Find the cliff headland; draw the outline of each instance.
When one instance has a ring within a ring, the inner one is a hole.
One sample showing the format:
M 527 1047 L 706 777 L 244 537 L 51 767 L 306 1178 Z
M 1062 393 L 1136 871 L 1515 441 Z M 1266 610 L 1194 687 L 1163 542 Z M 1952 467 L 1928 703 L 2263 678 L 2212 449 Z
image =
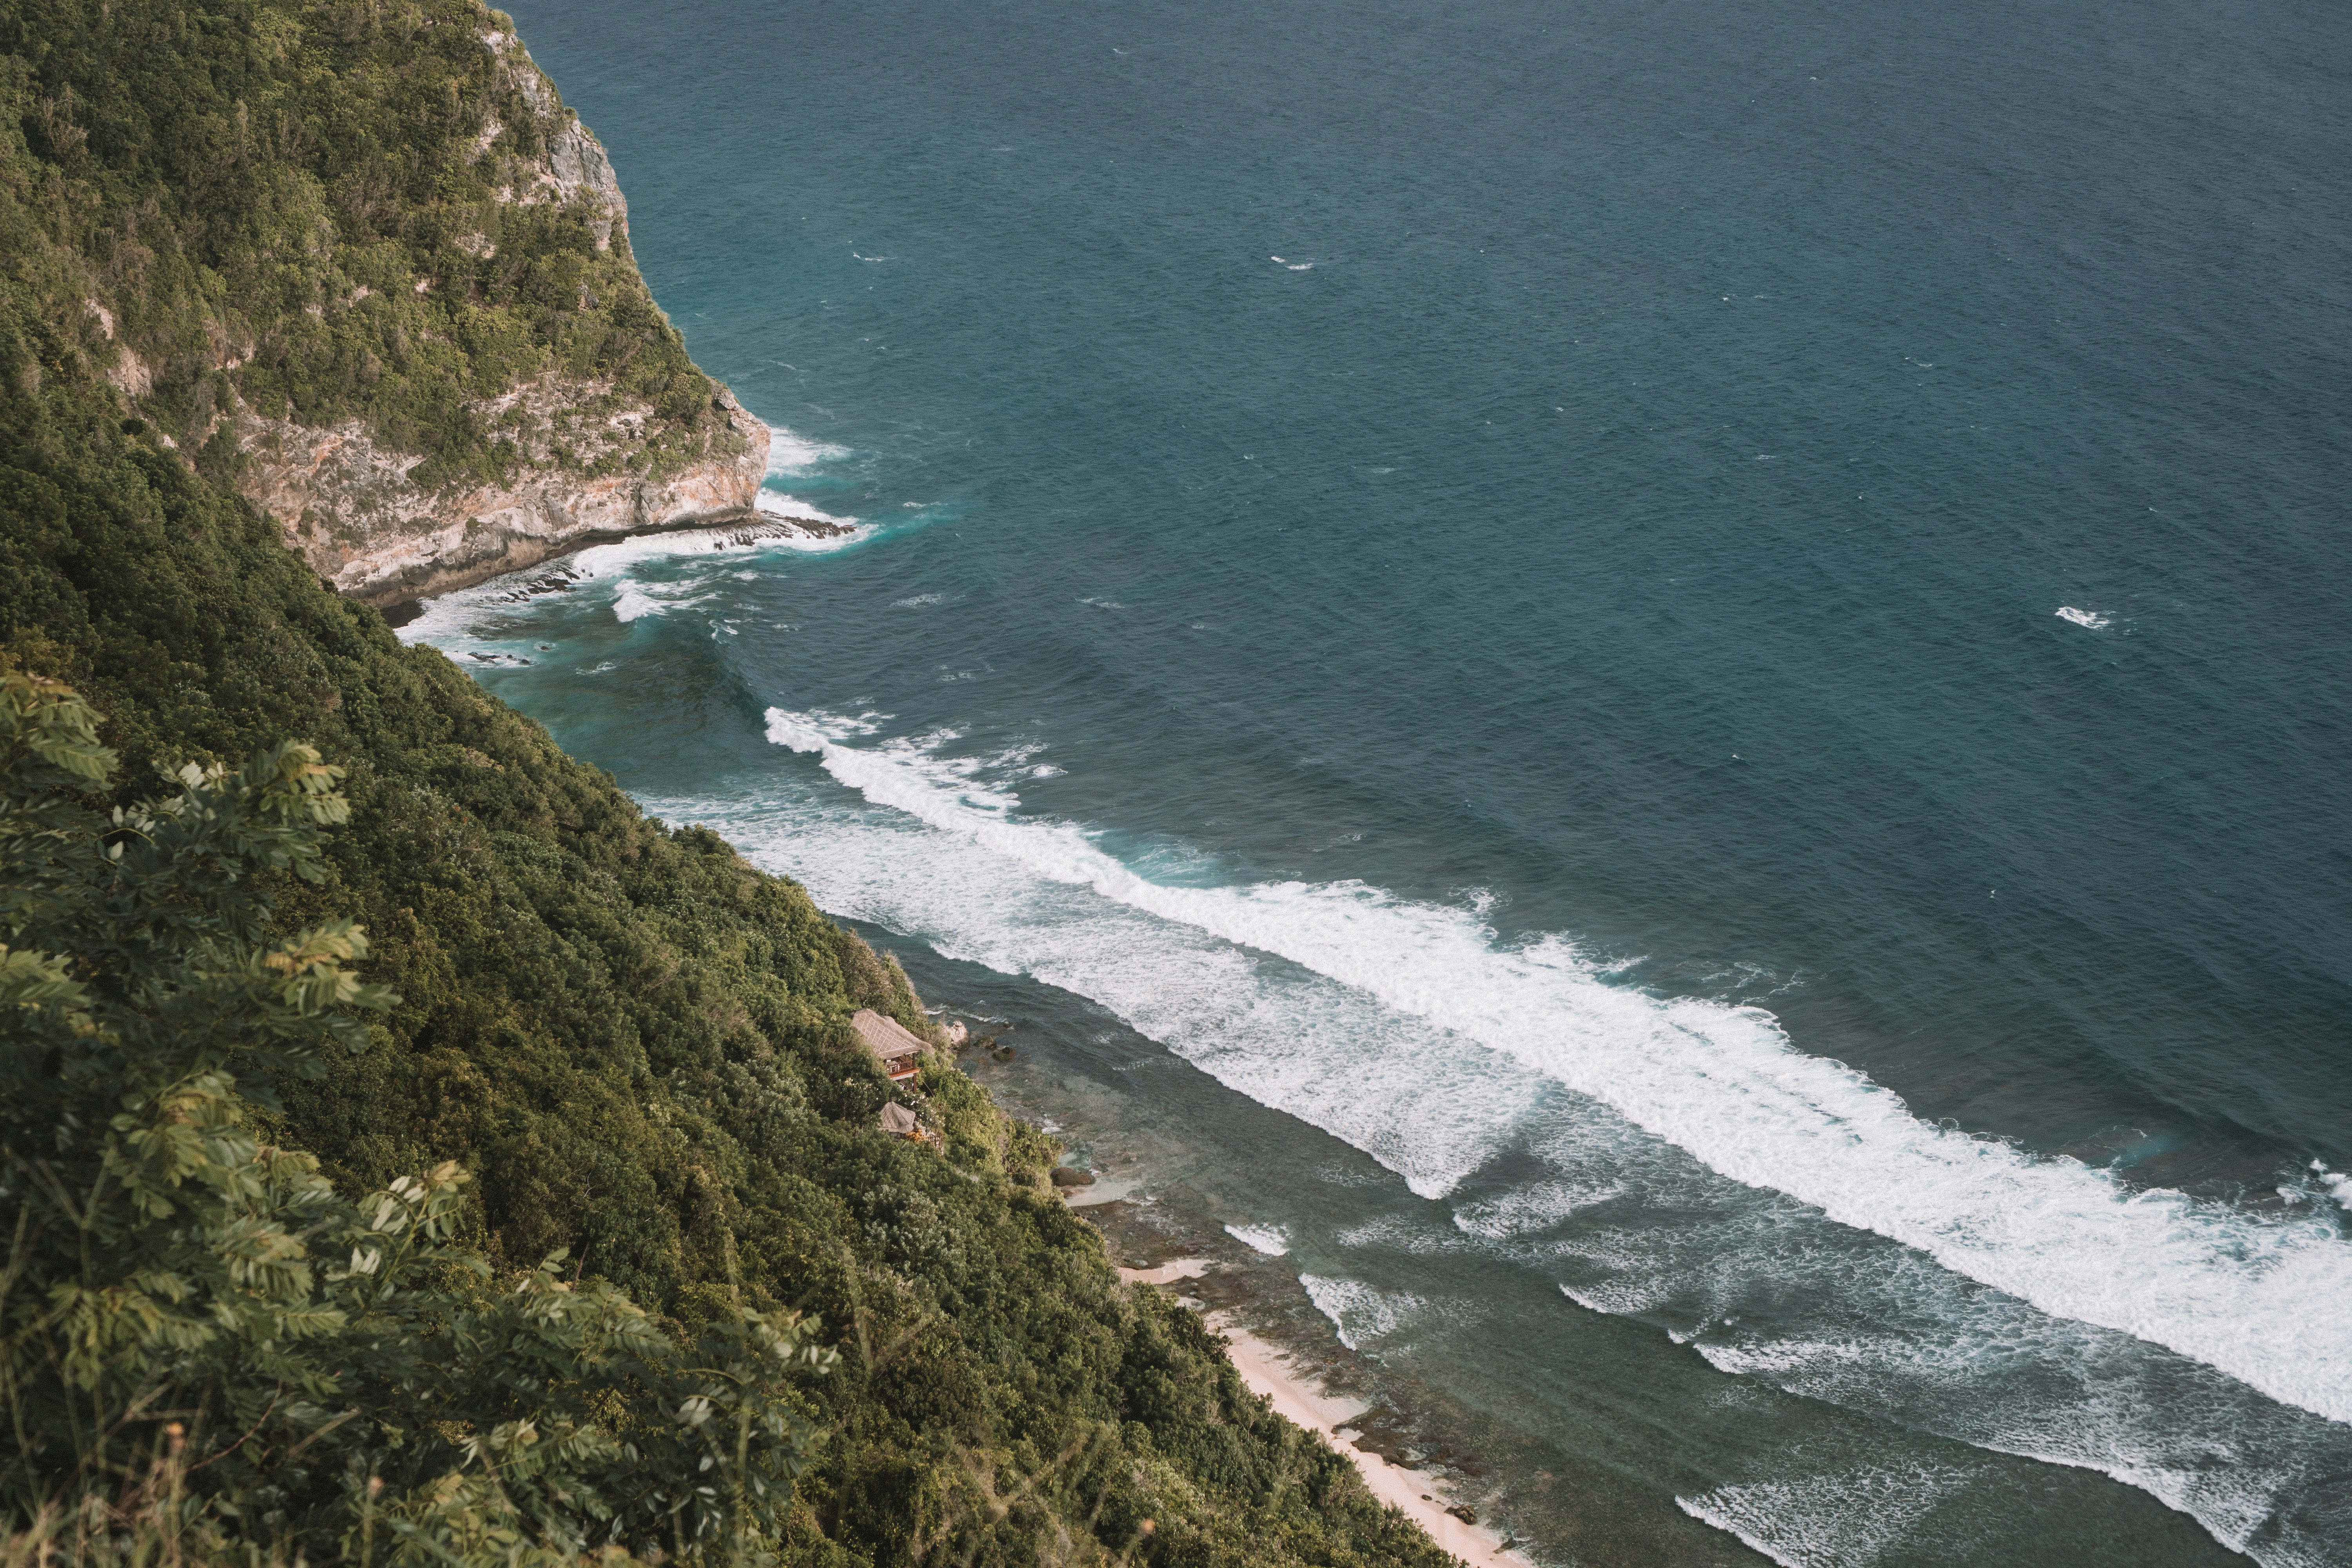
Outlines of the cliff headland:
M 89 205 L 47 226 L 17 273 L 59 368 L 105 380 L 163 446 L 209 464 L 278 524 L 288 542 L 341 593 L 380 605 L 465 585 L 599 537 L 747 515 L 765 472 L 769 431 L 688 360 L 677 332 L 649 296 L 630 253 L 627 206 L 603 146 L 567 107 L 501 16 L 424 5 L 291 14 L 263 5 L 236 18 L 256 27 L 229 88 L 198 90 L 171 68 L 186 20 L 108 10 L 90 42 L 110 74 L 84 87 L 27 85 L 26 150 L 59 174 L 88 168 L 75 190 Z

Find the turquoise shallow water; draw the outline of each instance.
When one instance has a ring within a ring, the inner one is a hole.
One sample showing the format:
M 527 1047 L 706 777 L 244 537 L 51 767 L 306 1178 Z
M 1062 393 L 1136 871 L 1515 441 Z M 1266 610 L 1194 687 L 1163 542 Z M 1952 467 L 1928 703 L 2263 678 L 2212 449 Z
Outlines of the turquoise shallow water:
M 889 930 L 936 993 L 1030 1020 L 1039 1103 L 1152 1130 L 1150 1160 L 1217 1219 L 1284 1231 L 1307 1300 L 1369 1356 L 1480 1429 L 1539 1550 L 1578 1551 L 1564 1475 L 1622 1524 L 1599 1561 L 1756 1552 L 1800 1563 L 2352 1560 L 2352 1257 L 2333 1173 L 2349 1163 L 2347 445 L 2347 26 L 2326 7 L 740 7 L 688 16 L 586 3 L 517 11 L 527 41 L 614 153 L 646 273 L 704 364 L 783 432 L 772 491 L 864 525 L 846 549 L 730 553 L 689 539 L 591 553 L 574 591 L 515 605 L 485 590 L 441 602 L 413 631 L 453 650 L 530 658 L 479 675 L 668 816 L 710 821 L 836 910 Z

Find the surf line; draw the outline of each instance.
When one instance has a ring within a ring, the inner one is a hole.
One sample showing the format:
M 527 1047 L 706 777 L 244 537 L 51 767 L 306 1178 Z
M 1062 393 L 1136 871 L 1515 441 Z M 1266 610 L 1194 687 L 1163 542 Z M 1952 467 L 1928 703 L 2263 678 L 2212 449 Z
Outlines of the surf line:
M 1657 997 L 1611 985 L 1562 938 L 1505 951 L 1471 912 L 1404 900 L 1360 883 L 1180 889 L 1150 882 L 1096 847 L 1075 825 L 1022 821 L 968 779 L 929 779 L 919 748 L 845 745 L 856 726 L 772 708 L 767 738 L 818 760 L 825 772 L 874 804 L 903 812 L 1031 871 L 1237 945 L 1280 956 L 1402 1013 L 1454 1032 L 1604 1105 L 1732 1180 L 1798 1197 L 1840 1223 L 1914 1247 L 1954 1272 L 2006 1291 L 2047 1313 L 2122 1331 L 2212 1366 L 2276 1400 L 2338 1420 L 2352 1420 L 2352 1357 L 2310 1354 L 2308 1303 L 2352 1293 L 2352 1253 L 2329 1225 L 2262 1221 L 2175 1193 L 2131 1191 L 2106 1173 L 1921 1122 L 1897 1096 L 1850 1068 L 1796 1050 L 1769 1013 L 1692 998 Z M 1423 1196 L 1443 1196 L 1454 1181 L 1401 1174 Z

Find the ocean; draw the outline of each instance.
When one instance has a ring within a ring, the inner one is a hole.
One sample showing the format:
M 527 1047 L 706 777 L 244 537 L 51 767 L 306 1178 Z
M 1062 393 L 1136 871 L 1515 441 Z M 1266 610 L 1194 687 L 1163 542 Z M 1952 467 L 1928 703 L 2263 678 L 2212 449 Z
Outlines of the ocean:
M 588 551 L 571 592 L 522 598 L 499 583 L 436 600 L 403 635 L 438 645 L 668 821 L 707 823 L 900 954 L 925 990 L 1020 1047 L 992 1087 L 1055 1124 L 1139 1207 L 1218 1237 L 1370 1381 L 1479 1458 L 1473 1494 L 1547 1563 L 1996 1564 L 2352 1563 L 2352 18 L 2315 3 L 1590 5 L 746 5 L 701 10 L 524 0 L 521 34 L 614 157 L 642 268 L 698 361 L 779 432 L 764 504 L 858 524 L 831 547 L 726 549 L 681 534 Z

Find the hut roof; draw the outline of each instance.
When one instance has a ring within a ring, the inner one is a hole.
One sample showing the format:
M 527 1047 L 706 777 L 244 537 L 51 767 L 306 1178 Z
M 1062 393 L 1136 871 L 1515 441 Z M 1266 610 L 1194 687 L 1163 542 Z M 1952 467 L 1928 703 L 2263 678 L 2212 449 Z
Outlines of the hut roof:
M 873 1052 L 885 1062 L 919 1053 L 929 1048 L 927 1043 L 893 1020 L 870 1009 L 860 1009 L 852 1016 L 852 1026 Z
M 885 1106 L 880 1113 L 879 1121 L 884 1131 L 901 1136 L 915 1135 L 920 1125 L 916 1116 L 904 1106 L 893 1102 Z

